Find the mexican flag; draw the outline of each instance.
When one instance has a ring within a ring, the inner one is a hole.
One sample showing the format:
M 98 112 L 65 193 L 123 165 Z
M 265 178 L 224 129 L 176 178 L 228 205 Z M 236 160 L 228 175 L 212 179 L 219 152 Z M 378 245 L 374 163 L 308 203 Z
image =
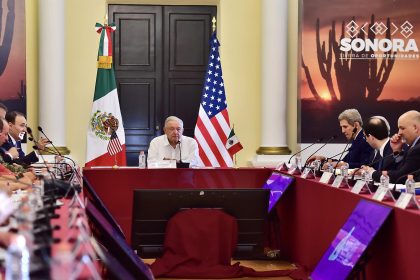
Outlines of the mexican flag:
M 233 127 L 231 130 L 225 146 L 231 156 L 232 156 L 238 152 L 243 149 L 243 147 L 235 133 Z
M 97 61 L 98 65 L 94 96 L 92 110 L 90 118 L 87 136 L 87 150 L 86 167 L 97 166 L 111 166 L 115 165 L 126 166 L 126 158 L 125 137 L 118 96 L 113 66 L 112 65 L 112 47 L 111 34 L 115 29 L 115 25 L 113 24 L 103 26 L 97 22 L 96 27 L 97 32 L 101 34 Z

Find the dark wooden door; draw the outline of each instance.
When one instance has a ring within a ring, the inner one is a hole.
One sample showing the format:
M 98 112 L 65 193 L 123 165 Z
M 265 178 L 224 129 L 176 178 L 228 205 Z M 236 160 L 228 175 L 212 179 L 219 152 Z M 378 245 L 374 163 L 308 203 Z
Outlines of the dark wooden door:
M 114 64 L 122 116 L 126 135 L 127 165 L 138 165 L 138 151 L 143 150 L 147 151 L 150 140 L 163 133 L 162 129 L 165 118 L 170 115 L 176 115 L 184 121 L 185 135 L 193 136 L 195 123 L 197 118 L 203 82 L 209 51 L 209 41 L 211 34 L 211 18 L 216 15 L 216 6 L 162 6 L 140 5 L 109 5 L 109 15 L 118 28 L 114 34 Z

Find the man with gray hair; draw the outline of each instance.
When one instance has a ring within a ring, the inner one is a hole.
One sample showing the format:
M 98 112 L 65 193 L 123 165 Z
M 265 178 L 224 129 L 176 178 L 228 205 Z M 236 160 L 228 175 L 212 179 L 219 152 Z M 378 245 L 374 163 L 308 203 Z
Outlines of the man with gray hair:
M 339 167 L 345 163 L 348 163 L 349 168 L 358 168 L 369 163 L 370 154 L 373 150 L 369 144 L 367 143 L 362 131 L 362 127 L 363 123 L 362 118 L 358 110 L 354 109 L 347 109 L 338 116 L 338 120 L 341 128 L 341 131 L 349 143 L 351 140 L 351 145 L 348 152 L 340 162 L 333 162 L 334 167 Z M 313 156 L 307 161 L 310 162 L 316 159 L 321 160 L 325 160 L 326 158 L 322 156 Z
M 182 135 L 184 130 L 183 125 L 183 121 L 177 117 L 173 116 L 169 116 L 165 121 L 164 128 L 164 134 L 153 139 L 150 143 L 148 154 L 148 164 L 162 160 L 175 160 L 179 163 L 189 163 L 190 166 L 199 166 L 198 145 L 195 139 Z

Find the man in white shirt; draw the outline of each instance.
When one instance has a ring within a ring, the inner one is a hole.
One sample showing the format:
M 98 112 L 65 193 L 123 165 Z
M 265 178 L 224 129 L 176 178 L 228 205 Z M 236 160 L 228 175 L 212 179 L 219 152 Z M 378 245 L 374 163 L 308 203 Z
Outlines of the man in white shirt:
M 190 167 L 199 166 L 198 145 L 195 139 L 182 135 L 184 129 L 182 120 L 174 116 L 169 116 L 165 121 L 164 130 L 164 134 L 153 139 L 150 143 L 148 154 L 148 164 L 163 160 L 175 160 L 178 162 L 189 163 Z

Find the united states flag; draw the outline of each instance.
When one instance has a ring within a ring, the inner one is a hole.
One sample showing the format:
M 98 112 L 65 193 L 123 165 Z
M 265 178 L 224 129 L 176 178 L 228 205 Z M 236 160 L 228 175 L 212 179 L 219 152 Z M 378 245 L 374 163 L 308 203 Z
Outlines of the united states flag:
M 117 135 L 115 131 L 113 131 L 111 135 L 111 137 L 108 143 L 107 150 L 110 155 L 114 155 L 122 151 L 122 146 Z
M 211 37 L 210 46 L 210 51 L 209 62 L 205 76 L 205 80 L 197 122 L 195 129 L 195 137 L 199 146 L 199 155 L 202 165 L 211 167 L 229 167 L 233 166 L 233 160 L 226 147 L 227 140 L 231 130 L 229 119 L 225 92 L 220 58 L 219 53 L 219 45 L 215 31 Z

